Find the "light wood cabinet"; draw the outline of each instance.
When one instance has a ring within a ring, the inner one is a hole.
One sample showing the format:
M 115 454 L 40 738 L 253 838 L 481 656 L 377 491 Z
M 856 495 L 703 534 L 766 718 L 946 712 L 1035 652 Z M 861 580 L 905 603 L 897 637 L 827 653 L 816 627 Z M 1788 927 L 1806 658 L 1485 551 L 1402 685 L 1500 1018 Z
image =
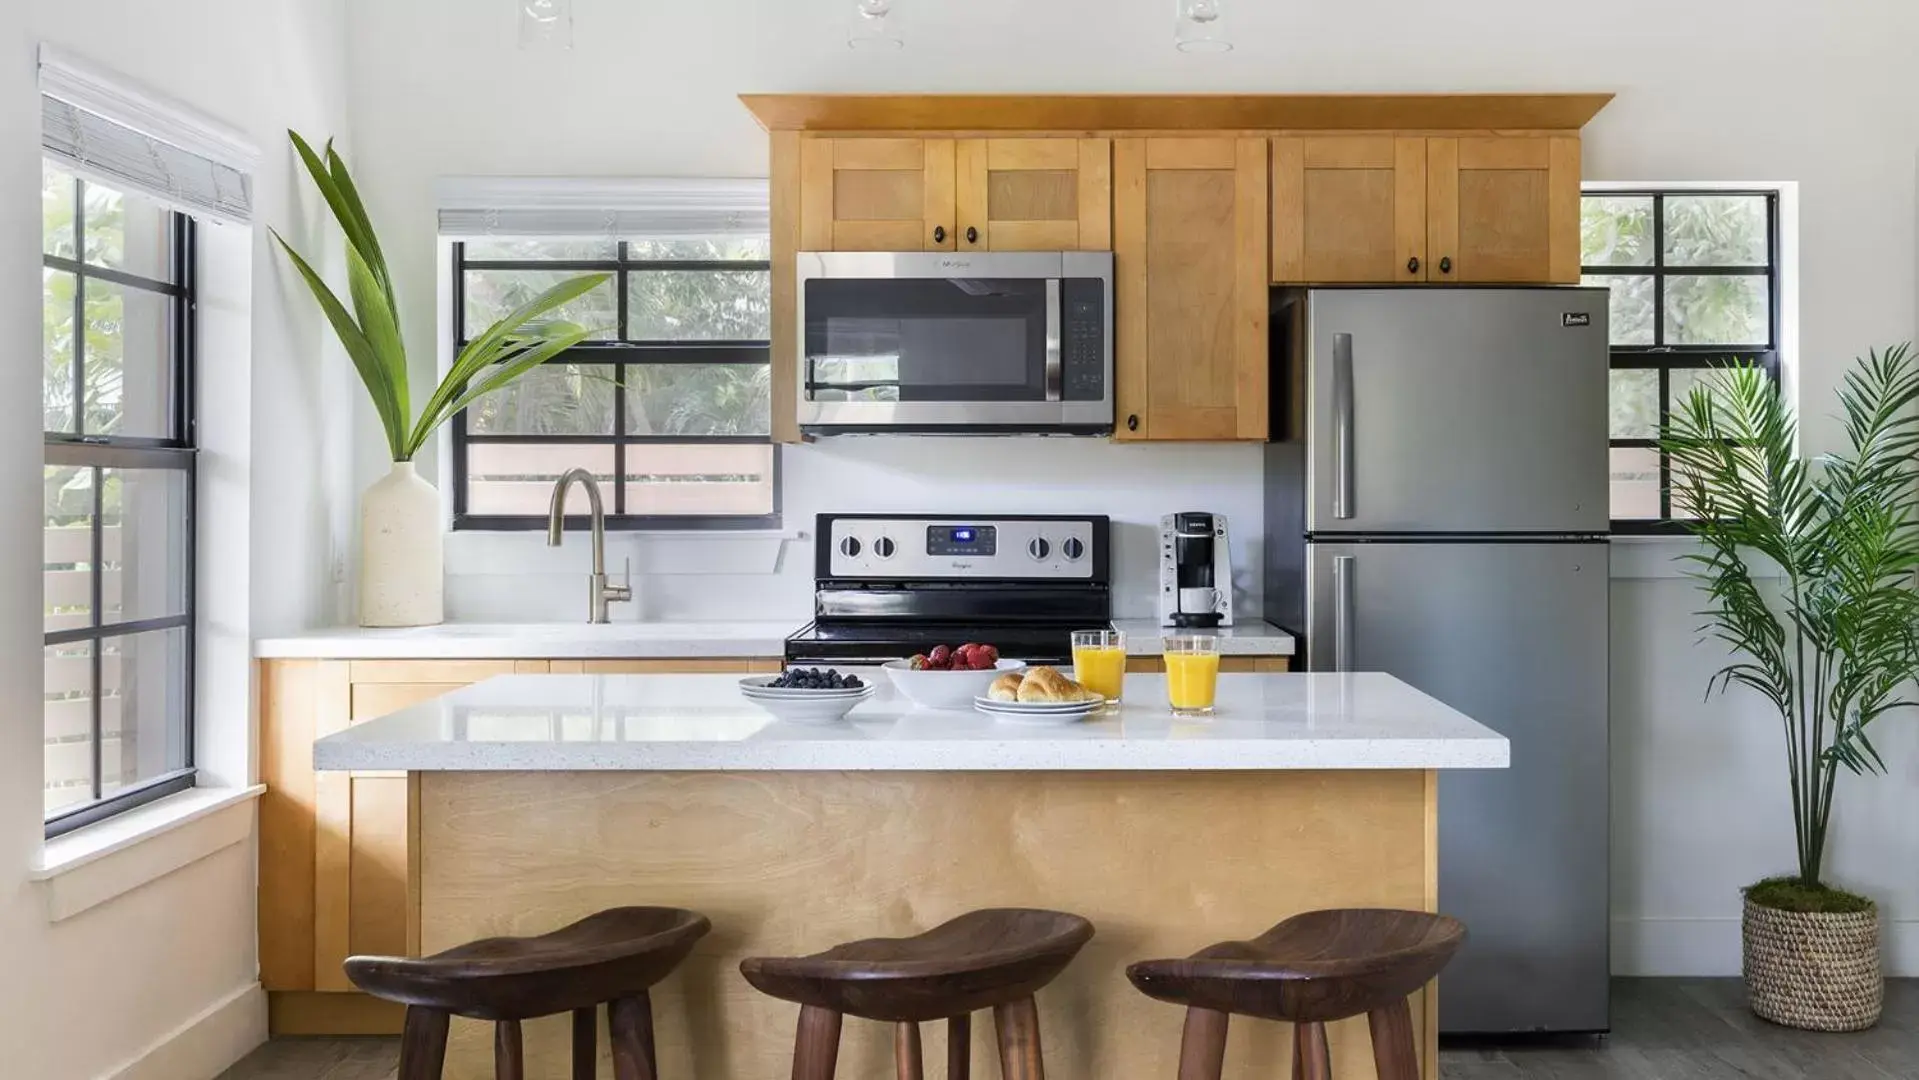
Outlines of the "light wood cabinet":
M 1427 140 L 1429 281 L 1471 283 L 1576 283 L 1580 277 L 1579 253 L 1580 141 L 1576 136 L 1520 137 L 1435 137 Z
M 1370 135 L 1319 135 L 1272 139 L 1272 282 L 1285 284 L 1422 282 L 1427 279 L 1426 139 L 1414 136 Z
M 311 768 L 313 740 L 493 676 L 512 673 L 771 672 L 780 670 L 778 658 L 643 660 L 273 660 L 260 663 L 261 723 L 261 781 L 268 787 L 260 808 L 259 918 L 261 982 L 270 993 L 270 1025 L 277 1034 L 395 1034 L 402 1018 L 400 1008 L 353 993 L 340 965 L 354 953 L 413 954 L 419 951 L 418 901 L 417 782 L 404 772 L 320 773 Z
M 956 148 L 956 214 L 959 250 L 1025 251 L 1104 250 L 1111 248 L 1111 140 L 1100 138 L 1046 137 L 961 139 Z
M 955 246 L 955 141 L 949 138 L 812 138 L 800 143 L 800 250 L 859 251 L 953 250 Z
M 1268 429 L 1268 156 L 1264 138 L 1123 138 L 1114 142 L 1114 241 L 1116 281 L 1116 437 L 1125 440 L 1264 440 Z

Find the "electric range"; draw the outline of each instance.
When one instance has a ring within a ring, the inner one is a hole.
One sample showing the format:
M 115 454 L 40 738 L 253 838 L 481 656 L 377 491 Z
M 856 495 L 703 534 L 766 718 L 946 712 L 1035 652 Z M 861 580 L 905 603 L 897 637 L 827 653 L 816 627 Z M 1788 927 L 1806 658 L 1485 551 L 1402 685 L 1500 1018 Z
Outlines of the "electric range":
M 1071 663 L 1070 631 L 1109 626 L 1112 617 L 1109 519 L 1103 516 L 818 514 L 816 529 L 814 621 L 785 640 L 787 666 L 863 667 L 930 651 L 935 645 L 994 644 L 1003 658 L 1055 665 Z

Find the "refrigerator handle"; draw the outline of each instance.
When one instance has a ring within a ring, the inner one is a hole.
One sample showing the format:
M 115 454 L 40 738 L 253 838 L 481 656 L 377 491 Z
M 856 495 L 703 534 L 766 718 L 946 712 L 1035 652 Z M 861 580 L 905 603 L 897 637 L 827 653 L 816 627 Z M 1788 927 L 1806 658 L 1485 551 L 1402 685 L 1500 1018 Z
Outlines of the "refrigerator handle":
M 1354 656 L 1354 620 L 1355 556 L 1337 556 L 1332 559 L 1334 602 L 1333 620 L 1334 624 L 1334 672 L 1345 672 L 1353 670 Z
M 1332 513 L 1336 519 L 1351 519 L 1354 515 L 1354 402 L 1352 337 L 1351 333 L 1336 333 L 1333 337 L 1333 357 L 1334 465 L 1335 472 L 1332 499 Z

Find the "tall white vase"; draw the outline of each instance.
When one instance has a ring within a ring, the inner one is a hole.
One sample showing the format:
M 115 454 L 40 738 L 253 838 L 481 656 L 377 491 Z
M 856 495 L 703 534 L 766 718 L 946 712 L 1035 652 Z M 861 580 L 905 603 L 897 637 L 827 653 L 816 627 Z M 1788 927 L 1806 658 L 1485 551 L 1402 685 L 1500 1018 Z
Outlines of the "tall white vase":
M 368 627 L 396 627 L 430 625 L 443 622 L 443 554 L 439 499 L 436 489 L 418 475 L 413 462 L 394 462 L 390 472 L 363 492 L 362 513 L 360 593 L 360 625 Z

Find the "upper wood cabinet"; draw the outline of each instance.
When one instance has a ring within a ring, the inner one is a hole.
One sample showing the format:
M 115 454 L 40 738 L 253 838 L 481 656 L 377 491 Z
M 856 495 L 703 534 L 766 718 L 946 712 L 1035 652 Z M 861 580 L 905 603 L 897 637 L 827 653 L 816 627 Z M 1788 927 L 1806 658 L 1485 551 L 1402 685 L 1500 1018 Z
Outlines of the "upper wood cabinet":
M 1101 138 L 1046 137 L 965 139 L 957 141 L 956 189 L 959 250 L 1108 250 L 1111 246 L 1111 140 Z
M 1429 281 L 1472 283 L 1577 283 L 1580 275 L 1579 243 L 1580 141 L 1575 135 L 1544 137 L 1439 137 L 1427 139 Z
M 1268 431 L 1268 148 L 1264 138 L 1123 138 L 1114 141 L 1114 245 L 1116 269 L 1116 438 L 1131 440 L 1264 440 Z
M 946 138 L 813 138 L 800 141 L 800 250 L 953 251 L 955 247 L 955 142 Z
M 1366 283 L 1419 282 L 1427 280 L 1427 140 L 1419 137 L 1324 135 L 1272 139 L 1272 281 L 1276 283 Z

